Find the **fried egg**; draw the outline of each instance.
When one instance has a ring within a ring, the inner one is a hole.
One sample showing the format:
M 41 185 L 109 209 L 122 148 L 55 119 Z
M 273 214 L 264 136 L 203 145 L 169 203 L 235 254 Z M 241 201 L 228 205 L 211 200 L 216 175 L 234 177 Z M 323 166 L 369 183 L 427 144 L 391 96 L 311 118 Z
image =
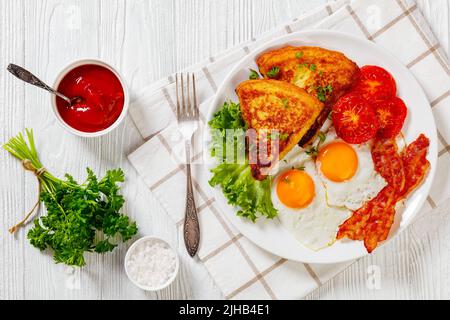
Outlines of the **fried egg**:
M 331 206 L 336 206 L 345 207 L 351 210 L 355 210 L 361 207 L 368 201 L 375 197 L 387 184 L 383 177 L 376 172 L 372 159 L 370 143 L 355 145 L 351 145 L 338 138 L 334 129 L 332 127 L 328 132 L 324 142 L 320 145 L 316 161 L 316 166 L 318 174 L 326 189 L 327 204 Z
M 275 207 L 279 212 L 278 217 L 285 228 L 301 243 L 306 247 L 313 250 L 318 250 L 328 246 L 335 242 L 338 228 L 351 214 L 350 210 L 344 208 L 328 206 L 326 200 L 326 192 L 318 175 L 316 169 L 314 162 L 309 156 L 305 157 L 301 148 L 297 148 L 292 150 L 284 160 L 288 160 L 284 164 L 280 164 L 280 173 L 275 177 L 272 189 L 272 200 Z

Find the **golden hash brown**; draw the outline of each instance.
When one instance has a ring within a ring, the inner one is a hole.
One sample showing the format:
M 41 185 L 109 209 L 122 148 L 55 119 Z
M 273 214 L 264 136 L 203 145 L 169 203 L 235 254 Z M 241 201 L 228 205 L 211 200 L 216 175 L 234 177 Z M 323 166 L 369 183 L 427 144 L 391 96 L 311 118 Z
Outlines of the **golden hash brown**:
M 262 131 L 278 130 L 281 135 L 286 137 L 280 140 L 279 153 L 278 159 L 271 159 L 276 160 L 281 159 L 296 145 L 311 126 L 324 107 L 322 103 L 315 97 L 309 94 L 304 90 L 290 83 L 276 80 L 271 80 L 261 79 L 244 81 L 237 86 L 236 90 L 240 103 L 243 118 L 249 128 L 255 129 L 258 133 Z M 255 178 L 262 178 L 259 168 L 255 168 L 254 174 Z
M 300 47 L 288 46 L 282 48 L 265 52 L 258 57 L 256 61 L 260 72 L 266 79 L 270 78 L 288 82 L 306 90 L 310 94 L 315 96 L 325 104 L 325 108 L 312 127 L 299 144 L 303 145 L 313 138 L 322 125 L 331 109 L 332 104 L 349 90 L 357 79 L 359 73 L 359 69 L 357 65 L 343 54 L 339 52 L 317 47 L 304 46 Z
M 340 52 L 328 50 L 323 48 L 303 46 L 303 47 L 286 46 L 282 48 L 266 52 L 261 55 L 257 59 L 257 64 L 262 75 L 266 78 L 270 78 L 270 70 L 275 67 L 279 69 L 278 75 L 277 73 L 274 79 L 290 82 L 306 90 L 307 92 L 316 96 L 320 95 L 320 88 L 326 88 L 329 84 L 332 88 L 332 92 L 326 92 L 324 98 L 326 104 L 334 102 L 341 96 L 350 89 L 357 78 L 359 69 L 357 65 Z

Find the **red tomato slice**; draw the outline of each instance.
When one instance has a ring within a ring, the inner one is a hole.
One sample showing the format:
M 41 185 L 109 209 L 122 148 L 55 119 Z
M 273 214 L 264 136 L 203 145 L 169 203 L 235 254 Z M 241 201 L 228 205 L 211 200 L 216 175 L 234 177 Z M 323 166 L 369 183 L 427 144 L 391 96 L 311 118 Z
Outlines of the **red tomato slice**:
M 369 140 L 375 136 L 379 127 L 376 113 L 366 100 L 354 94 L 349 94 L 340 98 L 333 107 L 332 114 L 332 118 L 337 135 L 348 143 L 355 144 L 363 143 Z
M 403 126 L 407 113 L 407 108 L 403 100 L 397 97 L 395 97 L 388 100 L 384 100 L 378 101 L 374 103 L 374 107 L 377 115 L 380 126 L 378 133 L 379 136 L 385 138 L 393 138 L 397 136 L 400 132 Z
M 354 92 L 359 94 L 364 98 L 370 101 L 377 100 L 388 99 L 396 96 L 396 84 L 394 79 L 390 73 L 381 67 L 368 65 L 361 68 L 359 78 L 353 89 Z

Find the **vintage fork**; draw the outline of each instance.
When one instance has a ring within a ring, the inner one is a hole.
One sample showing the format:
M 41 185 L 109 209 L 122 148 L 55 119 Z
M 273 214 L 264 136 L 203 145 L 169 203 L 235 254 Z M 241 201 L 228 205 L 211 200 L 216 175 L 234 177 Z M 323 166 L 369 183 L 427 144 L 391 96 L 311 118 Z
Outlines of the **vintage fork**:
M 199 112 L 197 104 L 195 86 L 195 78 L 194 74 L 176 74 L 177 115 L 178 129 L 184 139 L 186 159 L 186 168 L 187 186 L 185 215 L 184 228 L 183 232 L 185 245 L 190 256 L 194 257 L 199 247 L 200 235 L 199 223 L 192 185 L 191 172 L 191 146 L 193 134 L 197 130 L 198 126 Z

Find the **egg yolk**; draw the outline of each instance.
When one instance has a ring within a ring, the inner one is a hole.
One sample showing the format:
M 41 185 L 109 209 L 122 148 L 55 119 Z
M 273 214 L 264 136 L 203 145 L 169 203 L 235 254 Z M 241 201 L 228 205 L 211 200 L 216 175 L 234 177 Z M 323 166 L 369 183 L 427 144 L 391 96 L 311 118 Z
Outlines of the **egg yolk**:
M 311 203 L 315 195 L 315 188 L 314 183 L 312 179 L 306 172 L 299 170 L 292 169 L 285 172 L 281 175 L 278 181 L 276 190 L 279 199 L 282 203 L 288 207 L 293 208 L 301 208 L 305 207 Z
M 321 149 L 316 160 L 320 163 L 320 171 L 330 180 L 336 182 L 341 182 L 352 178 L 356 172 L 358 167 L 358 160 L 356 152 L 351 146 L 344 142 L 331 142 Z

